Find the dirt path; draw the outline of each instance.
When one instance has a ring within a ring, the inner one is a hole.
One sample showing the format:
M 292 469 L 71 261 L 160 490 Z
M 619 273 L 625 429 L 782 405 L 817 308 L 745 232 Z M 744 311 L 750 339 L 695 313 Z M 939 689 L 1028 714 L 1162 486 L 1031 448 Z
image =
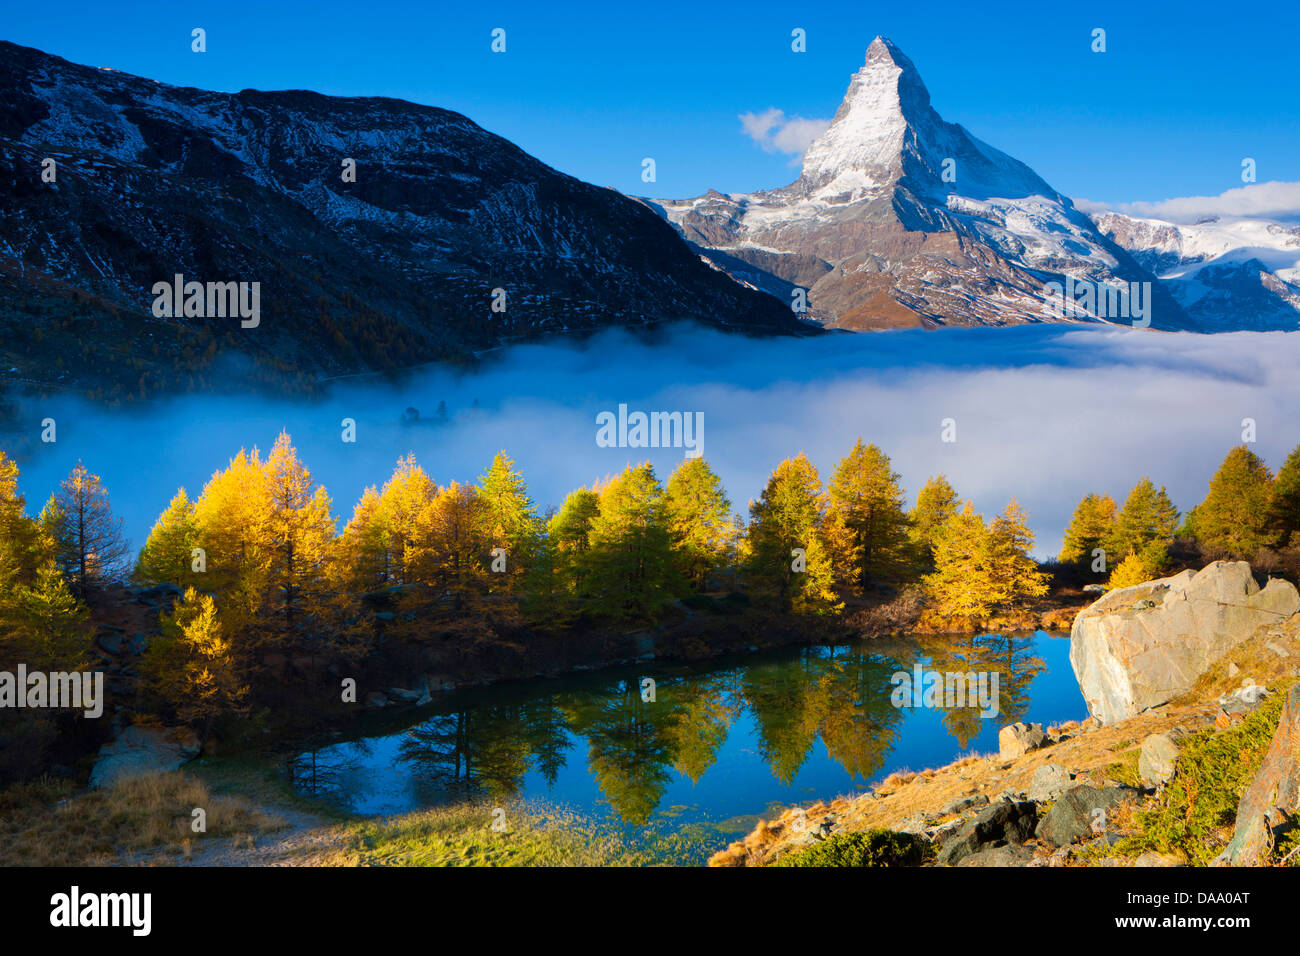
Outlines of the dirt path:
M 336 849 L 343 830 L 342 825 L 325 817 L 276 803 L 254 805 L 254 809 L 267 816 L 283 821 L 284 826 L 264 833 L 231 837 L 211 837 L 196 835 L 190 844 L 188 854 L 173 848 L 144 850 L 124 854 L 113 863 L 120 866 L 240 867 L 245 866 L 317 866 L 327 854 Z
M 315 866 L 312 861 L 337 844 L 342 829 L 338 824 L 315 815 L 279 807 L 259 807 L 263 812 L 284 819 L 287 824 L 286 828 L 253 837 L 231 838 L 197 843 L 189 858 L 177 860 L 177 865 L 194 866 Z

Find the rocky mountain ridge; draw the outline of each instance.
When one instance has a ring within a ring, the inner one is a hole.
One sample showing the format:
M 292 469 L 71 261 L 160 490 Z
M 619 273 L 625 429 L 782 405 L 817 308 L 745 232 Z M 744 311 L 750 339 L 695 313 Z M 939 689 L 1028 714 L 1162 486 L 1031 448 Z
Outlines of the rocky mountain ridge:
M 1200 328 L 1230 330 L 1295 330 L 1300 327 L 1300 225 L 1263 219 L 1210 217 L 1189 225 L 1107 211 L 1094 217 L 1099 229 L 1156 276 Z
M 468 362 L 477 351 L 519 339 L 686 320 L 746 333 L 805 333 L 808 329 L 782 304 L 736 284 L 704 263 L 655 215 L 627 196 L 565 176 L 452 111 L 390 99 L 330 97 L 306 91 L 214 93 L 74 64 L 36 50 L 0 41 L 0 206 L 0 373 L 12 380 L 130 394 L 220 382 L 240 374 L 288 388 L 341 374 L 400 368 L 434 360 Z M 260 322 L 244 326 L 226 316 L 158 316 L 153 287 L 178 275 L 186 281 L 260 283 Z

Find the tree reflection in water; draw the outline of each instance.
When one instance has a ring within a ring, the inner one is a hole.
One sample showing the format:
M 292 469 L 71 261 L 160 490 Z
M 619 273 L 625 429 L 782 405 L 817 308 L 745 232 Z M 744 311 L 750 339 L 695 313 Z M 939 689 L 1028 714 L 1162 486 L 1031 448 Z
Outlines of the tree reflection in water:
M 586 769 L 621 820 L 640 827 L 652 818 L 677 775 L 698 783 L 713 767 L 736 722 L 748 715 L 757 752 L 778 781 L 789 786 L 820 742 L 854 782 L 867 782 L 879 773 L 898 743 L 907 712 L 891 704 L 891 676 L 926 659 L 926 668 L 942 671 L 999 673 L 1000 714 L 987 719 L 1001 726 L 1019 719 L 1029 710 L 1029 686 L 1046 665 L 1034 652 L 1035 636 L 988 634 L 899 643 L 803 648 L 782 657 L 701 673 L 656 667 L 654 701 L 644 701 L 637 677 L 587 677 L 564 691 L 525 698 L 516 688 L 512 700 L 488 693 L 471 706 L 432 716 L 401 733 L 397 750 L 416 804 L 424 806 L 479 799 L 508 800 L 521 794 L 527 774 L 536 773 L 551 787 L 571 756 L 585 747 Z M 367 792 L 366 741 L 354 741 L 322 761 L 313 750 L 289 760 L 290 775 L 299 790 L 315 794 Z M 944 710 L 942 725 L 964 750 L 985 725 L 978 705 Z

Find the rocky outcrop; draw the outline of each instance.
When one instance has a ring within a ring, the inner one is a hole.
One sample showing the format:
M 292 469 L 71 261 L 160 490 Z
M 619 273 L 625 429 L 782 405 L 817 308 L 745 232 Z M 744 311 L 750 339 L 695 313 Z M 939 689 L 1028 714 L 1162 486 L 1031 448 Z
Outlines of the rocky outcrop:
M 1005 844 L 984 849 L 964 858 L 956 865 L 960 867 L 1025 867 L 1034 857 L 1034 851 L 1028 847 L 1015 844 Z
M 1208 666 L 1265 625 L 1272 625 L 1300 611 L 1300 593 L 1290 583 L 1274 578 L 1261 589 L 1245 562 L 1214 562 L 1198 572 L 1189 570 L 1162 580 L 1112 591 L 1077 615 L 1071 634 L 1070 660 L 1091 714 L 1107 724 L 1166 702 L 1189 689 Z
M 973 793 L 958 798 L 945 805 L 941 811 L 942 816 L 962 813 L 970 809 L 983 807 L 989 805 L 989 799 L 986 795 L 979 793 Z
M 1282 711 L 1277 729 L 1260 769 L 1239 803 L 1235 831 L 1228 847 L 1218 862 L 1233 865 L 1255 866 L 1264 864 L 1280 837 L 1300 823 L 1300 683 L 1292 687 Z
M 176 770 L 199 753 L 200 747 L 198 739 L 190 731 L 132 726 L 125 729 L 118 738 L 102 747 L 91 774 L 89 784 L 92 789 L 111 786 L 118 781 L 133 777 Z

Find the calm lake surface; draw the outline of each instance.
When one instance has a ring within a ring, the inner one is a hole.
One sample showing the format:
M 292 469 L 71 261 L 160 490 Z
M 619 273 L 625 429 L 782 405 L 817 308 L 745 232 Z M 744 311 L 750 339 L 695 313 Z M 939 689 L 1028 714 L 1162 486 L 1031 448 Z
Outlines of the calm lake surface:
M 296 789 L 362 815 L 383 815 L 468 800 L 523 800 L 575 810 L 631 828 L 700 825 L 715 832 L 719 848 L 777 808 L 857 792 L 897 770 L 939 767 L 965 753 L 997 751 L 998 728 L 1017 720 L 1053 723 L 1086 717 L 1086 708 L 1068 661 L 1069 639 L 1041 632 L 1011 637 L 992 635 L 798 648 L 695 666 L 653 663 L 447 694 L 419 710 L 374 714 L 349 733 L 289 759 Z M 919 665 L 928 670 L 998 672 L 1000 714 L 984 719 L 977 708 L 901 708 L 893 705 L 891 676 Z M 654 701 L 643 701 L 641 680 L 654 679 Z

